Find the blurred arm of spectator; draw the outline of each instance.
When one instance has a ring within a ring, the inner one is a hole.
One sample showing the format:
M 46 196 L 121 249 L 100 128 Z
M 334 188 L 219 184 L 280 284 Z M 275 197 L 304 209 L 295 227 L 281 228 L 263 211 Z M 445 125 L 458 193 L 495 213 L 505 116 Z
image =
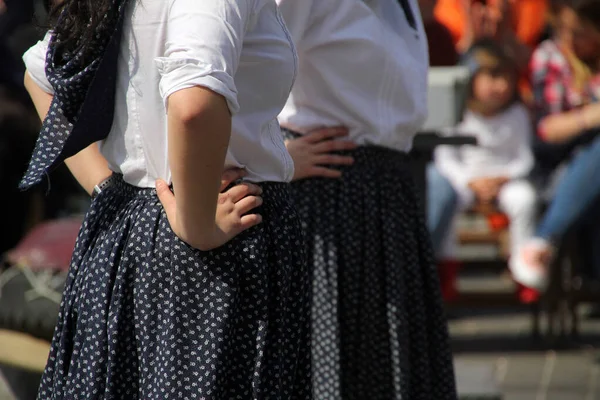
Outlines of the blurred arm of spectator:
M 551 41 L 547 41 L 540 45 L 532 55 L 530 67 L 535 103 L 535 107 L 537 126 L 537 134 L 544 141 L 554 143 L 564 142 L 590 129 L 600 127 L 600 104 L 594 103 L 570 110 L 565 108 L 573 105 L 564 103 L 573 95 L 567 92 L 577 90 L 572 87 L 571 68 L 564 53 L 567 49 L 559 50 L 558 45 Z
M 456 191 L 460 192 L 471 191 L 480 203 L 491 203 L 497 195 L 500 187 L 506 180 L 495 179 L 498 177 L 473 177 L 464 166 L 460 156 L 460 150 L 455 146 L 442 146 L 437 147 L 435 151 L 435 164 L 439 172 L 447 178 Z
M 45 73 L 45 57 L 50 37 L 50 34 L 46 34 L 45 38 L 30 49 L 23 56 L 27 69 L 24 80 L 25 86 L 39 115 L 42 120 L 46 117 L 51 104 L 54 91 L 47 79 Z M 80 185 L 90 194 L 92 193 L 94 186 L 112 174 L 105 159 L 101 153 L 98 144 L 95 143 L 66 160 L 65 163 Z
M 541 120 L 538 125 L 538 131 L 542 139 L 548 142 L 555 143 L 565 142 L 572 138 L 588 131 L 591 129 L 596 129 L 600 127 L 600 103 L 593 103 L 584 106 L 577 109 L 557 114 L 551 114 Z

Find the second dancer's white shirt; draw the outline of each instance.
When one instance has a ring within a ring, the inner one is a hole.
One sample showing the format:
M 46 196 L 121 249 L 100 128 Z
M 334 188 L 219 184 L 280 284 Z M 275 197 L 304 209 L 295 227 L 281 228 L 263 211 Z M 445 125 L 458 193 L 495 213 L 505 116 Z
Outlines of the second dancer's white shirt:
M 129 11 L 121 46 L 118 70 L 115 113 L 112 129 L 107 139 L 102 142 L 100 147 L 112 170 L 122 173 L 126 181 L 137 186 L 152 187 L 156 178 L 170 179 L 167 147 L 167 116 L 166 102 L 169 95 L 179 90 L 195 86 L 206 87 L 224 96 L 233 115 L 231 138 L 225 166 L 247 168 L 249 181 L 289 181 L 293 174 L 293 162 L 285 147 L 277 119 L 292 86 L 296 70 L 295 53 L 287 30 L 273 0 L 136 0 Z M 48 93 L 54 92 L 45 75 L 44 65 L 49 35 L 24 54 L 24 60 L 31 77 Z
M 290 97 L 278 118 L 282 126 L 301 133 L 306 133 L 319 127 L 336 126 L 347 126 L 350 131 L 350 138 L 360 144 L 375 144 L 407 152 L 412 144 L 412 138 L 425 121 L 427 114 L 427 90 L 428 58 L 427 41 L 416 0 L 409 0 L 417 22 L 417 30 L 410 27 L 403 10 L 396 0 L 277 0 L 282 14 L 295 42 L 299 58 L 299 72 Z

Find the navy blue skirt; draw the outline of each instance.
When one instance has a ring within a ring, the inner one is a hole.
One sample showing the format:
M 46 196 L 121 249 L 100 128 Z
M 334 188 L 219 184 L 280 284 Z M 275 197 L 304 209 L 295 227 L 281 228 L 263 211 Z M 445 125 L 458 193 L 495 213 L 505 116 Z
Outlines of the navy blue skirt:
M 162 207 L 153 189 L 140 189 L 127 184 L 120 178 L 94 200 L 81 228 L 68 276 L 47 366 L 43 376 L 38 398 L 44 399 L 310 399 L 309 276 L 305 261 L 300 223 L 290 200 L 289 185 L 281 183 L 263 183 L 262 223 L 239 235 L 226 245 L 209 252 L 202 252 L 192 248 L 177 238 L 171 230 Z
M 343 175 L 341 179 L 315 178 L 302 180 L 292 183 L 293 196 L 307 234 L 307 253 L 312 272 L 312 350 L 314 398 L 332 400 L 453 400 L 457 398 L 450 345 L 437 272 L 433 259 L 429 235 L 425 226 L 407 154 L 376 146 L 365 146 L 344 154 L 354 156 L 355 164 L 342 168 Z M 288 138 L 298 137 L 294 133 L 286 132 Z

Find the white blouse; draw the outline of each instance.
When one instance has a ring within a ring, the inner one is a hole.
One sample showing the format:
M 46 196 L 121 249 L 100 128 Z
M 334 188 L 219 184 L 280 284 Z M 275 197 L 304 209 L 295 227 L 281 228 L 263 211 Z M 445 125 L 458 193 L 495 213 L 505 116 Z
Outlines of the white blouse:
M 403 10 L 397 0 L 277 0 L 282 14 L 296 44 L 299 58 L 299 74 L 289 99 L 278 119 L 282 126 L 301 133 L 306 133 L 316 128 L 330 126 L 347 126 L 350 131 L 350 138 L 360 144 L 375 144 L 407 152 L 412 144 L 412 138 L 425 121 L 427 114 L 427 87 L 428 57 L 427 42 L 420 16 L 417 0 L 409 0 L 416 22 L 416 30 L 410 27 Z
M 471 111 L 466 112 L 463 120 L 457 127 L 449 129 L 447 134 L 456 136 L 465 135 L 477 137 L 478 146 L 439 146 L 435 152 L 435 163 L 442 174 L 447 177 L 454 186 L 460 189 L 467 187 L 470 181 L 476 178 L 491 177 L 507 177 L 511 179 L 523 178 L 530 172 L 534 165 L 534 158 L 531 148 L 531 141 L 533 137 L 533 125 L 527 110 L 522 104 L 515 104 L 500 114 L 490 117 L 485 117 Z
M 136 0 L 126 24 L 120 53 L 114 122 L 109 136 L 99 145 L 112 170 L 123 174 L 126 182 L 142 187 L 153 187 L 157 177 L 170 182 L 171 176 L 168 162 L 166 101 L 171 93 L 195 86 L 203 86 L 224 96 L 233 115 L 231 139 L 226 159 L 226 167 L 242 167 L 248 171 L 247 179 L 254 181 L 289 181 L 293 175 L 293 162 L 285 147 L 276 117 L 284 105 L 293 84 L 296 72 L 296 54 L 289 34 L 273 0 Z M 46 79 L 44 67 L 49 35 L 24 54 L 24 60 L 31 77 L 48 93 L 54 92 Z

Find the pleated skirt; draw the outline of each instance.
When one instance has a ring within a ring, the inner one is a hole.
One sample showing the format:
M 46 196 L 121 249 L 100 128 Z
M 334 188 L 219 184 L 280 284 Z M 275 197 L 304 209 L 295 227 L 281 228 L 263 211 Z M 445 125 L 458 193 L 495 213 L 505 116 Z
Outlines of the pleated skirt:
M 312 357 L 314 398 L 321 400 L 457 400 L 450 345 L 437 272 L 433 259 L 430 238 L 425 226 L 407 155 L 381 147 L 366 146 L 345 154 L 354 156 L 355 164 L 342 168 L 342 179 L 317 178 L 301 180 L 292 184 L 293 196 L 307 235 L 307 253 L 312 272 Z M 285 132 L 288 138 L 296 137 L 295 133 Z
M 117 177 L 115 183 L 103 191 L 93 202 L 80 231 L 66 283 L 48 363 L 42 378 L 38 399 L 141 399 L 311 399 L 309 274 L 305 260 L 300 222 L 291 202 L 288 183 L 262 183 L 264 204 L 257 211 L 263 215 L 263 222 L 238 236 L 222 247 L 205 253 L 192 248 L 173 235 L 155 190 L 135 188 Z

